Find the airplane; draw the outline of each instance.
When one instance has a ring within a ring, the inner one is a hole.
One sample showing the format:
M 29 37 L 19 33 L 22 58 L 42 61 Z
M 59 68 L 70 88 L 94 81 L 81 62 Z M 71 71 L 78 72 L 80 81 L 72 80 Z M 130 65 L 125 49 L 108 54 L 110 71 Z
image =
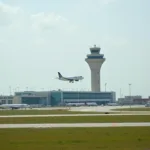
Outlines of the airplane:
M 65 81 L 69 81 L 70 83 L 74 83 L 74 81 L 78 81 L 84 79 L 82 76 L 78 76 L 70 77 L 63 77 L 59 71 L 58 74 L 59 79 L 58 77 L 57 79 Z
M 8 109 L 9 108 L 13 110 L 14 109 L 25 108 L 29 108 L 31 106 L 27 104 L 1 104 L 0 107 L 2 109 Z

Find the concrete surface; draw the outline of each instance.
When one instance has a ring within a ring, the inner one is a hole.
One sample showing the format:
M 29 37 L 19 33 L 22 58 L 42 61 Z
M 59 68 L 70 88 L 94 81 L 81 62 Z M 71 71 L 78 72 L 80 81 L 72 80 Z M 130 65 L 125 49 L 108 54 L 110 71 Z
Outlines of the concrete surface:
M 131 123 L 131 122 L 129 123 L 66 123 L 52 124 L 54 123 L 50 124 L 0 124 L 0 128 L 58 128 L 73 127 L 129 127 L 144 126 L 150 126 L 150 122 L 144 123 L 146 122 L 135 123 Z

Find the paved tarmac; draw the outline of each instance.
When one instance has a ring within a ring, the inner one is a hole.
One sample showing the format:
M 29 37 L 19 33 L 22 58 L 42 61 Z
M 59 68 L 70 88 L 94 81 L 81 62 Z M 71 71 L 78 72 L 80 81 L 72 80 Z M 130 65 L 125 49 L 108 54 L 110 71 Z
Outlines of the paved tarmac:
M 145 123 L 147 122 L 145 122 L 133 123 L 129 122 L 131 123 L 64 123 L 54 124 L 56 123 L 48 124 L 0 124 L 0 128 L 61 128 L 76 127 L 74 128 L 81 127 L 135 127 L 139 126 L 141 127 L 150 126 L 150 122 Z
M 85 111 L 100 112 L 128 112 L 130 111 L 126 111 L 120 110 L 122 111 L 113 110 L 111 109 L 116 109 L 131 108 L 145 108 L 145 106 L 143 105 L 135 105 L 131 106 L 125 105 L 127 106 L 93 106 L 89 107 L 91 106 L 87 107 L 89 106 L 84 107 L 86 106 L 76 107 L 70 107 L 70 109 L 68 110 L 73 111 Z
M 112 112 L 112 111 L 115 112 L 111 109 L 115 109 L 128 108 L 145 108 L 145 105 L 134 105 L 128 106 L 130 105 L 126 105 L 122 106 L 87 106 L 73 107 L 75 106 L 71 107 L 66 106 L 64 107 L 48 107 L 34 108 L 31 109 L 35 110 L 60 110 L 64 109 L 62 110 L 78 111 L 92 111 L 105 112 L 109 112 L 107 111 Z M 117 112 L 119 112 L 118 110 Z

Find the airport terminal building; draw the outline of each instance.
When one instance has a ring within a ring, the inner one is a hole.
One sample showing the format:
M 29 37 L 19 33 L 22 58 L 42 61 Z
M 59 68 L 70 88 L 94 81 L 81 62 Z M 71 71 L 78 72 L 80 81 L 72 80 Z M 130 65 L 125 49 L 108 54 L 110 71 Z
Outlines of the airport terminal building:
M 47 106 L 64 106 L 69 103 L 85 103 L 94 102 L 98 105 L 104 104 L 111 103 L 116 101 L 116 97 L 115 92 L 98 92 L 80 91 L 63 91 L 57 90 L 59 91 L 41 91 L 43 92 L 32 91 L 16 92 L 14 97 L 13 102 L 14 104 L 21 103 L 32 105 Z

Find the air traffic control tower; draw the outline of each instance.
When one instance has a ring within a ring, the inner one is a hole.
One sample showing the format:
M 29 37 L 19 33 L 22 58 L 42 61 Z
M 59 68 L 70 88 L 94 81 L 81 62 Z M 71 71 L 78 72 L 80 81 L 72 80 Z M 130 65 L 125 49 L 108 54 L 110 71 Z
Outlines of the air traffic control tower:
M 102 54 L 100 54 L 100 49 L 101 49 L 100 47 L 96 47 L 96 45 L 93 46 L 95 47 L 90 48 L 91 54 L 88 54 L 86 59 L 85 60 L 88 64 L 90 68 L 91 72 L 91 88 L 92 92 L 98 92 L 102 91 L 100 89 L 100 70 L 102 65 L 105 60 L 104 55 Z

